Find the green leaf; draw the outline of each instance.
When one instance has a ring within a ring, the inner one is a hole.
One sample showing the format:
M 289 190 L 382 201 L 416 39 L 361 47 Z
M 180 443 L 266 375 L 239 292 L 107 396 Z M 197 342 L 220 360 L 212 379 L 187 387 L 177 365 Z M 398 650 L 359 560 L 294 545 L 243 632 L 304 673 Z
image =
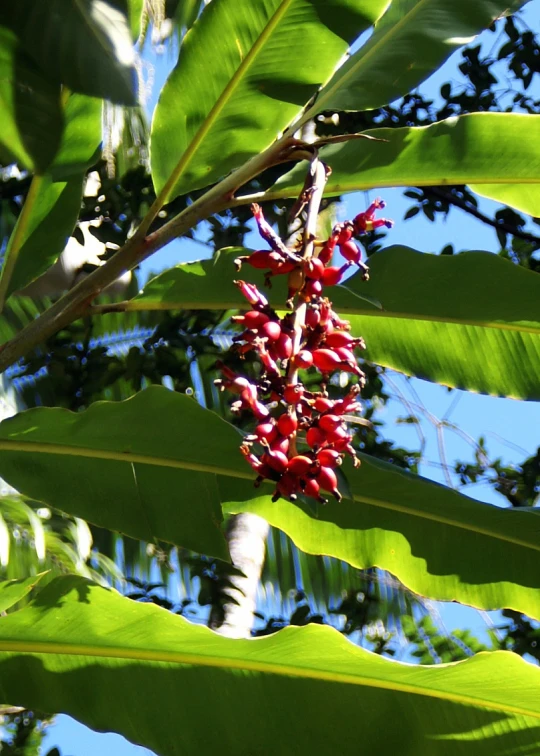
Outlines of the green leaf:
M 0 424 L 0 447 L 5 450 L 0 461 L 0 474 L 20 492 L 101 526 L 146 541 L 164 540 L 207 554 L 227 559 L 228 554 L 220 527 L 222 518 L 215 474 L 228 459 L 236 458 L 239 435 L 232 427 L 212 413 L 204 412 L 193 399 L 175 394 L 161 387 L 152 387 L 125 402 L 98 402 L 82 413 L 73 413 L 59 408 L 40 408 L 23 412 Z
M 507 184 L 471 184 L 470 187 L 473 191 L 481 196 L 494 200 L 536 217 L 540 216 L 540 185 L 523 183 Z
M 201 8 L 202 0 L 179 0 L 176 12 L 176 22 L 180 29 L 190 29 L 196 20 Z
M 357 647 L 329 626 L 290 627 L 258 640 L 227 639 L 154 606 L 135 602 L 75 576 L 56 579 L 40 593 L 32 604 L 0 621 L 0 693 L 3 700 L 32 709 L 63 711 L 98 731 L 114 731 L 164 756 L 179 756 L 187 754 L 234 753 L 241 756 L 272 751 L 284 756 L 311 754 L 334 756 L 338 737 L 340 754 L 358 754 L 359 742 L 366 753 L 398 753 L 402 756 L 502 756 L 511 753 L 536 753 L 540 747 L 539 668 L 508 652 L 482 653 L 461 663 L 426 667 L 397 663 Z M 351 725 L 358 720 L 358 712 L 368 712 L 361 730 Z M 209 711 L 219 726 L 208 726 Z M 336 721 L 349 724 L 336 730 Z
M 433 256 L 395 245 L 370 257 L 370 281 L 366 283 L 356 275 L 331 291 L 336 311 L 352 320 L 352 332 L 366 338 L 368 360 L 405 373 L 451 386 L 489 394 L 536 400 L 540 399 L 540 378 L 537 371 L 524 369 L 522 364 L 540 364 L 540 276 L 487 252 L 470 252 L 452 256 Z M 154 278 L 129 305 L 130 309 L 223 309 L 246 308 L 246 302 L 232 282 L 235 276 L 233 260 L 248 250 L 231 249 L 221 251 L 214 259 L 179 265 Z M 280 276 L 267 294 L 275 307 L 284 308 L 286 299 L 286 276 Z M 264 291 L 262 273 L 246 266 L 246 277 Z
M 30 593 L 30 592 L 47 573 L 44 572 L 24 579 L 17 579 L 0 582 L 0 612 L 4 612 L 13 606 Z
M 65 126 L 58 152 L 55 157 L 53 164 L 47 169 L 55 181 L 65 180 L 74 176 L 82 177 L 86 170 L 97 162 L 102 138 L 102 100 L 78 94 L 73 94 L 68 98 L 65 108 Z
M 151 149 L 152 173 L 156 190 L 169 200 L 179 195 L 210 184 L 269 145 L 329 76 L 353 39 L 374 22 L 387 3 L 382 0 L 258 0 L 255 7 L 252 0 L 212 0 L 184 39 L 178 63 L 162 91 L 153 119 Z
M 272 502 L 269 488 L 262 488 L 257 498 L 253 498 L 254 490 L 231 477 L 219 480 L 223 510 L 230 514 L 245 512 L 257 514 L 287 534 L 302 551 L 335 557 L 359 568 L 379 567 L 394 575 L 413 592 L 436 600 L 457 601 L 482 609 L 511 608 L 540 619 L 540 579 L 530 576 L 540 552 L 540 517 L 535 510 L 511 510 L 480 503 L 455 491 L 361 454 L 362 464 L 358 471 L 347 464 L 344 470 L 354 499 L 319 507 L 316 516 L 307 504 L 293 504 L 282 499 L 276 503 Z
M 128 18 L 132 40 L 136 41 L 140 35 L 142 17 L 144 8 L 144 0 L 127 0 L 128 6 Z
M 18 36 L 27 54 L 33 57 L 43 71 L 53 79 L 63 84 L 73 91 L 127 105 L 137 105 L 136 89 L 137 79 L 130 31 L 125 13 L 121 9 L 124 4 L 114 0 L 17 0 L 17 3 L 4 3 L 0 8 L 0 22 L 14 31 Z
M 0 104 L 2 115 L 2 126 L 0 130 L 0 155 L 3 162 L 17 161 L 24 168 L 39 173 L 44 171 L 52 161 L 59 147 L 63 128 L 63 117 L 60 99 L 60 87 L 56 82 L 51 80 L 19 46 L 15 35 L 8 29 L 0 27 Z
M 28 194 L 26 201 L 32 203 L 28 223 L 20 233 L 18 228 L 25 216 L 21 213 L 7 247 L 2 275 L 3 277 L 9 263 L 13 241 L 16 240 L 16 261 L 13 266 L 6 292 L 8 296 L 14 292 L 22 289 L 44 272 L 53 264 L 64 249 L 78 218 L 81 206 L 84 176 L 80 175 L 72 178 L 65 182 L 53 182 L 49 175 L 34 178 L 35 191 Z
M 308 120 L 321 111 L 331 109 L 361 111 L 380 107 L 411 91 L 433 72 L 459 47 L 472 41 L 477 34 L 492 23 L 508 6 L 507 0 L 477 0 L 473 3 L 467 0 L 393 0 L 385 14 L 376 25 L 375 31 L 367 43 L 342 66 L 320 93 L 315 104 L 308 112 L 303 120 Z
M 459 600 L 484 609 L 508 607 L 540 619 L 540 576 L 536 567 L 540 550 L 540 517 L 535 510 L 504 510 L 478 502 L 437 484 L 364 457 L 361 470 L 345 470 L 354 500 L 320 508 L 318 519 L 309 511 L 284 501 L 271 504 L 268 487 L 253 489 L 254 475 L 238 450 L 241 440 L 238 430 L 190 398 L 155 386 L 124 402 L 98 402 L 80 414 L 50 407 L 26 411 L 0 424 L 0 475 L 22 493 L 107 528 L 150 541 L 157 538 L 220 557 L 227 556 L 219 526 L 219 499 L 227 512 L 254 511 L 287 533 L 306 551 L 331 555 L 363 567 L 378 566 L 395 574 L 412 591 L 438 599 Z
M 405 247 L 392 247 L 370 258 L 370 281 L 366 284 L 354 278 L 348 283 L 351 289 L 367 293 L 381 301 L 384 310 L 355 307 L 357 314 L 351 317 L 352 331 L 363 335 L 368 346 L 366 359 L 402 372 L 453 387 L 499 396 L 533 400 L 540 400 L 540 381 L 534 370 L 523 369 L 524 364 L 540 364 L 540 277 L 489 252 L 470 252 L 452 256 L 436 256 L 423 254 Z M 338 311 L 347 312 L 346 302 L 341 308 L 341 291 L 333 300 Z
M 325 190 L 326 195 L 336 195 L 379 187 L 408 186 L 440 186 L 458 184 L 471 184 L 481 189 L 480 185 L 497 183 L 518 185 L 507 196 L 508 202 L 527 193 L 531 184 L 533 191 L 540 182 L 540 149 L 530 137 L 540 126 L 540 116 L 502 113 L 477 113 L 444 120 L 430 126 L 392 129 L 384 128 L 371 130 L 364 133 L 388 141 L 380 142 L 360 139 L 321 148 L 321 157 L 333 169 Z M 306 163 L 300 163 L 291 171 L 280 178 L 260 200 L 296 197 L 303 186 L 306 172 Z M 539 203 L 536 214 L 540 214 Z

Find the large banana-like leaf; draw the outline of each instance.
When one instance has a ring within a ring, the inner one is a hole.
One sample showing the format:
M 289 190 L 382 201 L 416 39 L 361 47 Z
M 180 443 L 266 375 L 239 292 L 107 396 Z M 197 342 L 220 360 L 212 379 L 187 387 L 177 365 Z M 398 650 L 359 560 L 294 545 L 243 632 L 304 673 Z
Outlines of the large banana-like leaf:
M 151 158 L 153 179 L 157 192 L 164 190 L 168 199 L 209 184 L 244 162 L 272 142 L 280 131 L 300 112 L 301 108 L 330 76 L 352 40 L 375 21 L 387 4 L 387 0 L 256 0 L 212 0 L 183 41 L 179 61 L 164 87 L 154 115 L 151 142 Z
M 63 251 L 79 216 L 86 169 L 95 159 L 101 140 L 101 101 L 87 96 L 73 94 L 67 100 L 64 111 L 65 125 L 56 156 L 46 173 L 34 177 L 26 198 L 24 206 L 9 240 L 0 277 L 0 290 L 2 300 L 13 292 L 23 288 L 49 268 Z
M 123 402 L 98 402 L 81 414 L 48 407 L 27 411 L 0 423 L 0 475 L 21 492 L 99 525 L 150 541 L 157 538 L 213 555 L 226 556 L 219 528 L 219 500 L 228 512 L 254 511 L 291 536 L 303 550 L 337 557 L 360 567 L 378 566 L 391 572 L 413 591 L 433 598 L 458 600 L 483 608 L 510 607 L 540 619 L 540 579 L 536 566 L 540 549 L 540 519 L 536 511 L 513 511 L 482 504 L 456 492 L 366 457 L 360 470 L 346 469 L 353 500 L 321 508 L 318 514 L 283 501 L 271 504 L 268 487 L 256 492 L 251 482 L 254 476 L 239 451 L 240 433 L 216 414 L 199 406 L 194 399 L 154 386 Z
M 130 31 L 125 13 L 125 3 L 112 0 L 48 0 L 45 4 L 39 0 L 19 0 L 15 3 L 3 3 L 0 7 L 0 22 L 14 30 L 26 52 L 51 79 L 67 86 L 70 90 L 128 105 L 137 105 L 136 87 L 137 81 Z
M 473 191 L 481 196 L 489 198 L 533 216 L 538 216 L 540 212 L 540 185 L 537 183 L 524 185 L 519 183 L 509 184 L 497 183 L 499 184 L 471 184 L 470 187 Z
M 433 256 L 395 245 L 370 258 L 370 281 L 366 284 L 357 276 L 330 290 L 336 309 L 351 320 L 353 333 L 364 336 L 368 347 L 367 358 L 374 362 L 416 376 L 452 386 L 490 394 L 526 399 L 540 399 L 540 379 L 534 367 L 540 359 L 540 277 L 492 254 L 484 252 L 469 252 L 454 256 Z M 214 259 L 179 265 L 154 278 L 127 307 L 134 309 L 228 309 L 245 307 L 246 303 L 233 283 L 234 259 L 248 250 L 222 250 Z M 283 307 L 286 299 L 285 281 L 277 279 L 268 294 L 274 306 Z M 263 275 L 246 266 L 248 280 L 256 282 L 263 291 Z
M 0 624 L 0 694 L 3 701 L 32 708 L 65 712 L 98 731 L 114 731 L 165 756 L 192 754 L 234 753 L 243 756 L 273 751 L 284 756 L 354 754 L 361 752 L 407 756 L 506 756 L 511 753 L 537 753 L 540 748 L 539 669 L 508 652 L 483 653 L 461 663 L 427 667 L 397 663 L 355 646 L 333 629 L 325 626 L 289 627 L 274 635 L 255 640 L 230 640 L 152 605 L 139 604 L 80 578 L 68 577 L 58 579 L 41 591 L 31 605 L 4 618 Z
M 0 26 L 0 103 L 2 111 L 2 127 L 0 131 L 0 157 L 4 164 L 15 161 L 28 170 L 42 172 L 49 166 L 58 149 L 62 135 L 63 121 L 60 97 L 60 86 L 50 80 L 37 65 L 20 47 L 15 34 L 8 29 Z
M 155 386 L 125 402 L 97 402 L 84 413 L 74 413 L 58 408 L 40 408 L 26 411 L 0 424 L 6 434 L 0 444 L 4 448 L 0 474 L 20 492 L 101 526 L 150 542 L 165 540 L 197 551 L 226 559 L 228 554 L 219 525 L 222 519 L 215 473 L 230 466 L 226 459 L 235 457 L 239 434 L 214 413 L 202 411 L 196 401 Z M 233 442 L 223 449 L 223 432 Z
M 477 34 L 509 8 L 508 0 L 477 0 L 473 4 L 467 0 L 393 0 L 385 14 L 377 24 L 374 33 L 367 43 L 342 66 L 320 93 L 314 105 L 306 114 L 305 121 L 321 111 L 330 109 L 359 111 L 377 108 L 409 92 L 421 83 L 447 59 L 457 47 L 472 41 Z
M 446 119 L 426 127 L 388 128 L 369 130 L 366 134 L 386 141 L 358 139 L 321 148 L 321 157 L 333 170 L 324 191 L 330 196 L 379 187 L 410 186 L 436 186 L 458 184 L 471 184 L 475 186 L 499 184 L 512 186 L 511 192 L 506 189 L 504 201 L 519 207 L 522 199 L 527 200 L 529 211 L 540 216 L 540 204 L 535 205 L 529 196 L 529 185 L 540 185 L 539 147 L 529 136 L 539 128 L 540 116 L 503 113 L 478 113 Z M 301 163 L 282 177 L 258 200 L 296 197 L 302 189 L 306 173 L 306 164 Z
M 67 181 L 53 182 L 49 174 L 35 178 L 25 201 L 30 204 L 19 217 L 7 246 L 4 266 L 1 275 L 7 296 L 14 292 L 23 288 L 49 268 L 63 251 L 76 223 L 80 211 L 83 188 L 84 175 L 75 176 Z M 9 281 L 5 279 L 9 275 Z

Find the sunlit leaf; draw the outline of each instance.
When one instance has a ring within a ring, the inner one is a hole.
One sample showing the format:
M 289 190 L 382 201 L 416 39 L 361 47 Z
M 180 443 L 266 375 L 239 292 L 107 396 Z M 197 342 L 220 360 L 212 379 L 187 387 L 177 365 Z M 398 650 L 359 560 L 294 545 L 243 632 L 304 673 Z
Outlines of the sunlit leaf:
M 0 623 L 0 693 L 3 700 L 33 709 L 51 708 L 68 714 L 99 731 L 114 731 L 164 756 L 220 752 L 246 755 L 261 752 L 261 744 L 272 743 L 272 749 L 283 755 L 314 754 L 333 756 L 336 752 L 336 722 L 354 723 L 359 711 L 367 713 L 361 732 L 354 726 L 339 727 L 339 753 L 357 754 L 359 737 L 366 752 L 466 756 L 502 756 L 512 752 L 535 753 L 540 747 L 538 690 L 540 675 L 538 668 L 507 652 L 483 653 L 458 664 L 424 667 L 394 662 L 355 646 L 333 629 L 325 626 L 289 627 L 273 635 L 255 640 L 230 640 L 152 605 L 136 603 L 79 578 L 65 577 L 46 587 L 28 607 L 7 616 Z M 208 727 L 208 710 L 220 727 Z
M 212 0 L 184 39 L 178 63 L 161 93 L 152 124 L 151 158 L 153 179 L 158 192 L 165 191 L 168 198 L 208 185 L 242 163 L 272 142 L 330 75 L 351 41 L 375 20 L 387 4 L 386 0 L 259 0 Z

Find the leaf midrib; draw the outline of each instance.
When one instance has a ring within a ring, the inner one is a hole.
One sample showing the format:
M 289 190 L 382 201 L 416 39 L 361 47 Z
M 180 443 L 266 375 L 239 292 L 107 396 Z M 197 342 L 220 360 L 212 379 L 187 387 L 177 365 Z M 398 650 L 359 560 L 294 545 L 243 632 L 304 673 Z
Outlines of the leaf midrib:
M 540 713 L 527 708 L 486 700 L 480 697 L 464 694 L 449 693 L 431 687 L 401 683 L 358 674 L 338 673 L 306 666 L 297 666 L 290 664 L 268 662 L 256 660 L 251 656 L 241 659 L 236 657 L 214 656 L 204 654 L 166 651 L 156 651 L 149 649 L 134 649 L 118 647 L 48 642 L 0 640 L 0 652 L 31 653 L 53 655 L 86 656 L 94 658 L 130 660 L 206 667 L 276 675 L 355 685 L 387 690 L 399 693 L 418 695 L 464 705 L 486 708 L 491 710 L 540 719 Z M 286 633 L 290 628 L 285 628 L 280 633 Z M 249 643 L 258 643 L 255 639 Z M 447 667 L 456 665 L 442 665 Z
M 283 0 L 280 4 L 245 57 L 242 59 L 238 68 L 211 109 L 180 159 L 159 195 L 167 198 L 174 189 L 181 176 L 193 158 L 196 152 L 230 99 L 256 58 L 262 47 L 272 34 L 294 0 Z
M 410 22 L 421 8 L 429 0 L 419 0 L 412 10 L 395 24 L 391 28 L 387 34 L 381 36 L 379 40 L 373 44 L 372 48 L 359 57 L 357 65 L 353 65 L 337 80 L 333 87 L 329 88 L 325 94 L 318 97 L 316 102 L 312 108 L 303 116 L 301 123 L 305 123 L 317 113 L 325 109 L 324 104 L 335 92 L 343 87 L 345 82 L 368 62 L 372 56 L 378 52 L 381 46 L 385 46 L 390 44 L 393 37 L 405 24 Z M 388 5 L 387 13 L 391 12 L 391 4 Z M 381 19 L 384 23 L 384 14 Z
M 468 327 L 476 327 L 497 330 L 536 334 L 540 336 L 540 323 L 536 326 L 526 326 L 519 323 L 488 321 L 476 321 L 460 318 L 412 313 L 395 312 L 390 310 L 366 309 L 353 308 L 344 306 L 338 306 L 339 313 L 345 315 L 394 319 L 413 320 L 423 322 L 435 322 L 446 323 Z M 193 301 L 179 300 L 171 301 L 147 300 L 142 298 L 128 301 L 122 311 L 151 311 L 183 309 L 196 310 L 228 310 L 243 309 L 240 301 Z
M 44 442 L 13 441 L 0 439 L 0 452 L 20 452 L 34 454 L 38 453 L 116 461 L 133 464 L 141 464 L 200 472 L 253 481 L 253 474 L 246 467 L 245 471 L 239 469 L 225 468 L 214 465 L 191 462 L 170 458 L 119 451 Z M 540 544 L 535 544 L 510 535 L 498 533 L 486 528 L 471 525 L 441 514 L 437 514 L 414 509 L 394 502 L 362 495 L 353 497 L 354 501 L 397 512 L 444 524 L 518 546 L 540 552 Z M 490 507 L 476 502 L 480 506 Z

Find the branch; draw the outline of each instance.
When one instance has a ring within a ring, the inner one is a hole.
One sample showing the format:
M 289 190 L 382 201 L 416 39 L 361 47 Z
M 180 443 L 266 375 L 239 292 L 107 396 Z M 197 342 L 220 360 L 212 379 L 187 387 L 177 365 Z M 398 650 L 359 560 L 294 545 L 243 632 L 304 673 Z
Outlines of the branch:
M 484 223 L 496 229 L 499 229 L 507 233 L 516 237 L 532 243 L 540 247 L 540 237 L 517 228 L 511 224 L 500 222 L 484 214 L 465 200 L 457 197 L 453 194 L 437 187 L 423 187 L 424 193 L 431 193 L 449 203 L 463 210 Z
M 74 287 L 39 317 L 28 325 L 13 338 L 0 347 L 0 374 L 28 352 L 58 331 L 85 314 L 94 298 L 113 281 L 142 262 L 173 239 L 183 235 L 201 221 L 232 206 L 235 192 L 243 185 L 270 167 L 286 162 L 313 158 L 313 150 L 301 141 L 290 137 L 283 137 L 232 173 L 156 231 L 146 236 L 147 219 L 144 219 L 140 228 L 113 257 Z

